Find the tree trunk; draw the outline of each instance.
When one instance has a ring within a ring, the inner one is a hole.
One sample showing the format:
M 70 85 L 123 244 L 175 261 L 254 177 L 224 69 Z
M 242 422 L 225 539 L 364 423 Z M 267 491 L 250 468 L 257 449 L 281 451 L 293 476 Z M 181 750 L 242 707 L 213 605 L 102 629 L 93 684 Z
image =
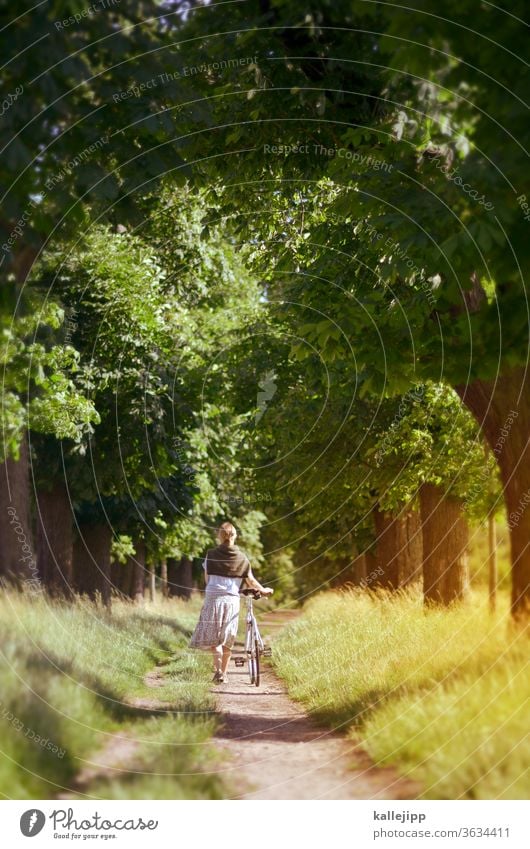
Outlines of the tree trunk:
M 156 597 L 156 580 L 155 565 L 152 559 L 149 563 L 147 568 L 148 582 L 149 598 L 150 602 L 154 602 Z
M 351 565 L 351 582 L 356 586 L 362 586 L 365 582 L 367 573 L 365 552 L 362 553 L 354 552 L 354 558 Z
M 377 564 L 381 573 L 377 577 L 377 584 L 392 590 L 396 590 L 421 579 L 422 567 L 422 545 L 421 522 L 418 512 L 404 506 L 400 512 L 390 513 L 374 510 L 374 518 L 377 536 Z
M 192 561 L 190 558 L 183 556 L 180 560 L 177 573 L 177 593 L 179 597 L 185 600 L 189 600 L 192 592 Z
M 24 283 L 34 263 L 39 255 L 41 248 L 34 246 L 24 246 L 14 252 L 12 263 L 16 278 L 17 283 Z
M 31 525 L 31 504 L 29 478 L 29 454 L 27 437 L 25 436 L 20 447 L 20 455 L 18 460 L 8 459 L 0 463 L 0 576 L 33 592 L 38 592 L 42 590 L 33 541 Z
M 420 489 L 420 503 L 423 538 L 423 580 L 424 598 L 426 602 L 448 605 L 454 601 L 465 599 L 469 584 L 467 562 L 468 528 L 461 502 L 445 495 L 443 489 L 429 484 L 423 484 Z
M 373 511 L 373 516 L 376 533 L 376 553 L 378 569 L 375 571 L 378 573 L 376 583 L 380 586 L 390 589 L 395 589 L 394 580 L 394 559 L 395 555 L 398 550 L 397 529 L 398 520 L 389 513 L 383 512 L 376 507 Z
M 132 569 L 132 565 L 129 559 L 124 563 L 115 562 L 111 564 L 111 576 L 112 588 L 114 592 L 122 597 L 130 598 L 131 579 Z
M 168 580 L 169 592 L 172 597 L 178 597 L 187 600 L 191 597 L 192 589 L 192 560 L 186 557 L 183 557 L 178 560 L 174 558 L 168 558 L 167 564 L 168 570 Z
M 405 517 L 406 527 L 406 537 L 407 553 L 406 564 L 408 568 L 407 570 L 404 565 L 399 572 L 400 582 L 400 586 L 407 586 L 415 582 L 421 583 L 422 579 L 423 561 L 423 536 L 420 510 L 415 510 L 408 510 Z
M 162 597 L 164 598 L 168 598 L 168 573 L 167 562 L 165 558 L 161 562 L 160 570 L 161 570 L 160 578 L 160 582 Z
M 123 564 L 116 562 L 111 562 L 110 575 L 112 587 L 112 592 L 120 594 L 122 592 L 121 587 Z
M 111 591 L 110 570 L 110 552 L 112 536 L 112 529 L 106 524 L 102 523 L 90 524 L 80 523 L 79 532 L 74 544 L 74 585 L 79 592 L 95 599 L 99 593 L 104 604 L 110 606 Z
M 143 602 L 144 598 L 144 594 L 146 567 L 146 555 L 145 542 L 141 540 L 134 541 L 135 555 L 132 559 L 132 575 L 131 598 L 137 603 Z
M 373 585 L 379 573 L 378 559 L 377 558 L 376 550 L 373 547 L 368 549 L 364 552 L 365 566 L 365 576 L 362 585 L 365 588 Z
M 37 490 L 37 560 L 41 577 L 47 591 L 52 595 L 70 596 L 72 592 L 73 574 L 73 537 L 72 508 L 67 488 L 64 482 L 57 482 L 51 491 Z
M 330 586 L 333 588 L 338 588 L 342 587 L 346 584 L 351 584 L 353 581 L 354 569 L 355 561 L 352 561 L 341 558 L 333 561 L 333 566 L 334 572 L 333 576 L 330 580 Z
M 489 604 L 490 610 L 493 614 L 496 609 L 498 576 L 497 563 L 497 539 L 495 517 L 492 512 L 488 517 L 488 572 L 489 594 Z
M 527 369 L 516 368 L 504 372 L 495 382 L 475 381 L 469 385 L 455 388 L 462 400 L 478 421 L 498 463 L 502 480 L 510 533 L 512 572 L 512 613 L 516 618 L 530 615 L 530 512 L 527 508 L 530 497 L 530 374 Z
M 178 597 L 178 582 L 180 561 L 173 557 L 167 559 L 168 591 L 169 597 Z
M 123 564 L 122 569 L 120 585 L 121 592 L 128 598 L 132 598 L 133 579 L 134 569 L 134 557 L 128 556 L 125 563 Z

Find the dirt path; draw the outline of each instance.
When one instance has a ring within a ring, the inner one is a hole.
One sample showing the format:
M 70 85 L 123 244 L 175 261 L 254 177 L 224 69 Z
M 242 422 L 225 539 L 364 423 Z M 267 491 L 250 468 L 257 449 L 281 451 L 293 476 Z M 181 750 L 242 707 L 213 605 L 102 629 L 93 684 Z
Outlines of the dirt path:
M 410 780 L 399 777 L 393 769 L 376 767 L 362 749 L 352 741 L 316 726 L 303 709 L 289 698 L 283 685 L 268 665 L 263 672 L 262 683 L 258 688 L 250 684 L 246 668 L 237 668 L 232 662 L 227 683 L 215 686 L 222 727 L 214 738 L 215 745 L 227 753 L 228 761 L 223 768 L 223 777 L 233 789 L 232 798 L 245 799 L 408 799 L 417 797 L 418 789 Z M 273 642 L 274 634 L 295 614 L 287 612 L 272 612 L 261 619 L 261 630 L 267 642 Z
M 246 667 L 237 669 L 232 662 L 227 684 L 213 685 L 222 724 L 212 742 L 216 750 L 223 752 L 222 762 L 217 769 L 228 788 L 232 788 L 231 799 L 411 799 L 417 796 L 419 788 L 412 782 L 399 776 L 393 769 L 376 767 L 358 744 L 339 735 L 319 728 L 301 708 L 289 698 L 283 685 L 269 665 L 263 669 L 261 687 L 250 685 Z M 110 734 L 105 745 L 82 763 L 80 770 L 69 789 L 57 794 L 57 799 L 96 798 L 89 793 L 97 779 L 117 777 L 134 770 L 139 744 L 131 732 Z M 128 701 L 131 708 L 149 713 L 171 712 L 173 705 L 157 697 L 157 690 L 166 683 L 165 665 L 159 665 L 146 674 L 144 681 L 153 695 Z M 260 626 L 267 643 L 273 642 L 275 634 L 297 614 L 289 611 L 270 612 L 260 619 Z

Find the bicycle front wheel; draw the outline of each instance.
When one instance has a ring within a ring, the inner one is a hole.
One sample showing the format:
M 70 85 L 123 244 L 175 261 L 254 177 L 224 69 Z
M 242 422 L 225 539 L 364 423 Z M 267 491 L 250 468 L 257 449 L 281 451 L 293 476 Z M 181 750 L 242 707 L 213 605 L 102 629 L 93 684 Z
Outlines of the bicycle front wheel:
M 258 642 L 256 639 L 254 648 L 255 656 L 255 670 L 254 683 L 256 687 L 260 685 L 260 651 Z

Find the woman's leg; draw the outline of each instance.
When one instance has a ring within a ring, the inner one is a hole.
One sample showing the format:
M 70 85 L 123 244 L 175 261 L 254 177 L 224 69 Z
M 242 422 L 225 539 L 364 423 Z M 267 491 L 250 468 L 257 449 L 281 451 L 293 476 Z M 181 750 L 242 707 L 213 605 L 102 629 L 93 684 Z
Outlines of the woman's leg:
M 231 655 L 231 648 L 224 645 L 222 647 L 222 674 L 224 675 L 226 674 Z
M 222 673 L 223 653 L 223 645 L 218 645 L 220 646 L 212 647 L 212 651 L 214 659 L 214 672 L 220 674 Z

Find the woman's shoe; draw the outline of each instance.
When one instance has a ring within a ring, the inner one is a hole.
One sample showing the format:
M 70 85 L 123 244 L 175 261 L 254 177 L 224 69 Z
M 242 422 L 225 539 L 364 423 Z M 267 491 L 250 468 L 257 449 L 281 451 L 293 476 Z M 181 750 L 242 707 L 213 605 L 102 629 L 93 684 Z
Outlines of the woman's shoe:
M 213 676 L 212 681 L 214 683 L 224 683 L 224 678 L 222 674 L 222 673 L 216 671 Z

